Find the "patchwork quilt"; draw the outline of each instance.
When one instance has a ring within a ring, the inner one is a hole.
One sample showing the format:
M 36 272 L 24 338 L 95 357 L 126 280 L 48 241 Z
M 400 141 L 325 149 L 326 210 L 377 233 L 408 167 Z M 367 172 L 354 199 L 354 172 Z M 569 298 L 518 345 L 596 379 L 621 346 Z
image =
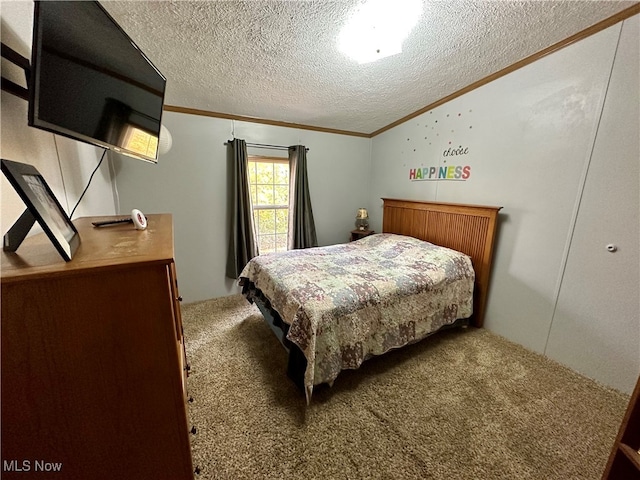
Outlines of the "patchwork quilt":
M 368 358 L 417 341 L 442 327 L 472 314 L 474 280 L 475 276 L 470 257 L 462 253 L 407 236 L 383 233 L 372 235 L 351 243 L 266 254 L 253 258 L 245 267 L 240 276 L 240 285 L 250 281 L 261 291 L 281 317 L 290 327 L 286 337 L 301 349 L 308 361 L 304 381 L 308 401 L 315 385 L 326 383 L 332 384 L 342 369 L 356 369 Z

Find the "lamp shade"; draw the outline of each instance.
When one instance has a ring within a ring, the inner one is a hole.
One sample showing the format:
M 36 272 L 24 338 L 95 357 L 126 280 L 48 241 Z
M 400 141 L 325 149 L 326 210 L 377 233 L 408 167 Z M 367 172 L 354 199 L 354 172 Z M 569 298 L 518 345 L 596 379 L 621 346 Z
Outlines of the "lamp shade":
M 168 129 L 163 125 L 161 125 L 160 133 L 159 137 L 158 146 L 158 150 L 159 154 L 165 154 L 171 149 L 172 145 L 172 136 Z
M 358 230 L 363 230 L 361 231 L 367 230 L 369 225 L 368 222 L 368 213 L 366 209 L 364 208 L 359 208 L 357 212 L 355 224 Z

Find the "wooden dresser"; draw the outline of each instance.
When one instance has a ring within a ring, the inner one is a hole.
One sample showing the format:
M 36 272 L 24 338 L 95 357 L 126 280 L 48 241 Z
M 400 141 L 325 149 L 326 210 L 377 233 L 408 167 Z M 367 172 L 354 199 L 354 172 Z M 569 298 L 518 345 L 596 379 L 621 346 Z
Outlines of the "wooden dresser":
M 607 464 L 602 479 L 605 480 L 635 480 L 640 479 L 640 376 L 631 397 L 625 414 L 623 418 Z
M 81 244 L 71 262 L 64 262 L 44 234 L 27 238 L 15 254 L 2 252 L 1 309 L 1 454 L 3 479 L 55 478 L 74 479 L 165 479 L 176 480 L 193 478 L 186 404 L 186 365 L 174 260 L 172 216 L 167 214 L 148 215 L 148 229 L 139 232 L 129 223 L 95 229 L 91 217 L 73 221 L 81 236 Z

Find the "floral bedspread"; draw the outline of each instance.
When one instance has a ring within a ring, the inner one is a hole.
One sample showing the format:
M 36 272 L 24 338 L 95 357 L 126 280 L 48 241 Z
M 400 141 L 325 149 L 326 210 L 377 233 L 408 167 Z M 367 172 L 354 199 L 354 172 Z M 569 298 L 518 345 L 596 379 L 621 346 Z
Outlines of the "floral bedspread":
M 351 243 L 261 255 L 252 259 L 240 274 L 240 284 L 248 279 L 270 300 L 271 305 L 290 326 L 287 338 L 298 346 L 308 359 L 304 382 L 308 401 L 315 385 L 326 382 L 332 384 L 342 369 L 356 369 L 368 358 L 422 339 L 442 326 L 453 323 L 456 319 L 469 317 L 472 313 L 472 296 L 475 276 L 470 257 L 459 252 L 410 237 L 385 233 L 372 235 Z

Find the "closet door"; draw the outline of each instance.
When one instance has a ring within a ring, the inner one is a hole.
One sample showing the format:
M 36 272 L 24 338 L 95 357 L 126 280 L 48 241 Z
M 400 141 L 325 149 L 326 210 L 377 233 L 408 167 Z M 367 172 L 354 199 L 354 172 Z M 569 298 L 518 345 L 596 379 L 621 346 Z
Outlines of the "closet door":
M 607 94 L 585 183 L 546 351 L 548 356 L 600 382 L 628 393 L 632 391 L 640 370 L 640 324 L 639 309 L 640 261 L 639 255 L 640 223 L 640 159 L 639 57 L 640 15 L 624 21 Z

